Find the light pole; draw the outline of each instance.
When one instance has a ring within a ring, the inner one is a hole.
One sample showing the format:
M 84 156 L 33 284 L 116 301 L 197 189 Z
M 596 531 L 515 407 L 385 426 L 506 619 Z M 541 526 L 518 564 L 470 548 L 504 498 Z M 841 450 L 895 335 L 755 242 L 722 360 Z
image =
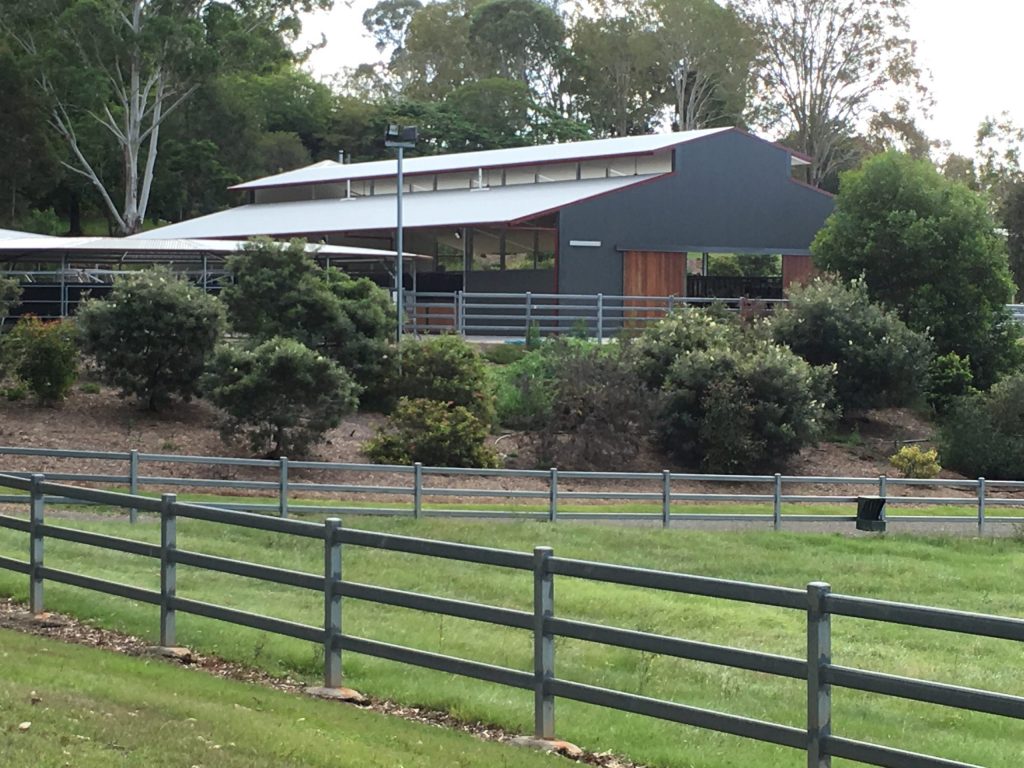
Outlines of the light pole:
M 397 148 L 397 175 L 396 258 L 396 293 L 397 327 L 396 337 L 398 344 L 402 341 L 404 304 L 403 267 L 404 248 L 403 235 L 403 168 L 404 148 L 415 148 L 419 130 L 414 126 L 400 126 L 396 124 L 390 124 L 386 130 L 385 139 L 385 147 Z

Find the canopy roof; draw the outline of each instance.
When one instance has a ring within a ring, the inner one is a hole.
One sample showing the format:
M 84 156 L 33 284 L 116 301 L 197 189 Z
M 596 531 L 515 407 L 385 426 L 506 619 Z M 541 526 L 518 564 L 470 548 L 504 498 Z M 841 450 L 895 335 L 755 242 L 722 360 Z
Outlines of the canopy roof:
M 136 235 L 131 240 L 173 236 L 190 237 L 240 237 L 252 235 L 287 235 L 384 230 L 394 229 L 396 220 L 396 198 L 391 195 L 350 198 L 245 205 Z M 440 227 L 492 224 L 512 224 L 550 212 L 579 201 L 634 185 L 656 177 L 632 177 L 616 178 L 436 192 L 410 193 L 403 196 L 403 225 L 407 228 Z
M 735 130 L 731 128 L 716 128 L 663 134 L 609 138 L 559 144 L 553 144 L 406 158 L 402 168 L 406 175 L 424 174 L 473 169 L 574 161 L 640 154 L 647 154 L 718 133 Z M 325 161 L 306 167 L 235 185 L 232 189 L 246 190 L 273 187 L 397 176 L 397 160 L 389 160 L 347 164 Z
M 0 228 L 0 241 L 7 240 L 32 238 L 34 239 L 47 238 L 48 236 L 32 233 Z

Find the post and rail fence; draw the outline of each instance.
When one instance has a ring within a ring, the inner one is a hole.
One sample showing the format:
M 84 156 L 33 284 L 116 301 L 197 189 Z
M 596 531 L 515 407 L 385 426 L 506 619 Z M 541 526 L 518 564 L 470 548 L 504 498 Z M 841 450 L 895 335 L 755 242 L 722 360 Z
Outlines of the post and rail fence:
M 847 667 L 834 663 L 831 652 L 833 615 L 976 636 L 1024 642 L 1024 620 L 835 594 L 826 583 L 812 582 L 803 590 L 558 557 L 546 546 L 528 553 L 345 528 L 336 517 L 321 523 L 284 519 L 180 502 L 170 493 L 159 499 L 54 483 L 38 473 L 27 478 L 0 474 L 0 487 L 28 493 L 28 518 L 0 514 L 0 529 L 27 534 L 27 561 L 0 556 L 0 568 L 28 577 L 31 612 L 43 613 L 47 583 L 69 585 L 158 607 L 160 643 L 167 646 L 177 645 L 176 614 L 191 614 L 310 642 L 324 649 L 323 683 L 333 689 L 342 683 L 342 654 L 351 652 L 533 692 L 535 737 L 555 738 L 557 701 L 571 700 L 806 751 L 808 768 L 829 768 L 833 757 L 887 768 L 972 768 L 966 763 L 844 737 L 836 733 L 832 721 L 833 689 L 846 689 L 1024 720 L 1024 697 Z M 568 638 L 798 680 L 806 683 L 806 722 L 801 726 L 774 723 L 592 685 L 557 676 L 555 639 Z M 563 577 L 772 607 L 806 614 L 806 654 L 801 659 L 564 618 L 556 610 L 554 581 Z M 359 637 L 346 632 L 342 600 L 353 599 L 522 630 L 533 635 L 533 670 L 525 671 Z M 533 573 L 533 611 L 525 611 L 358 583 L 343 578 L 343 553 L 349 545 Z M 179 596 L 175 571 L 180 566 L 241 576 L 323 594 L 323 625 L 303 624 Z M 196 520 L 322 541 L 323 572 L 309 573 L 214 556 L 178 548 L 177 521 Z M 145 589 L 54 567 L 46 557 L 45 542 L 54 539 L 149 558 L 159 562 L 160 589 Z M 159 545 L 47 523 L 45 513 L 49 499 L 75 500 L 158 514 L 161 532 Z
M 286 518 L 291 514 L 339 514 L 559 521 L 646 521 L 664 526 L 691 521 L 770 524 L 777 531 L 790 524 L 856 521 L 854 514 L 785 512 L 785 505 L 854 505 L 862 495 L 883 497 L 889 507 L 969 508 L 969 514 L 885 514 L 887 523 L 924 523 L 962 525 L 975 528 L 979 537 L 987 534 L 993 525 L 1024 524 L 1024 515 L 992 514 L 993 510 L 1024 508 L 1024 481 L 920 479 L 885 477 L 823 477 L 780 475 L 721 475 L 663 472 L 604 472 L 433 467 L 420 465 L 385 465 L 144 453 L 136 450 L 118 452 L 2 446 L 0 457 L 91 460 L 124 465 L 124 473 L 48 472 L 50 479 L 127 489 L 133 496 L 148 487 L 164 491 L 183 488 L 220 494 L 256 492 L 273 500 L 236 498 L 229 501 L 206 501 L 207 505 L 230 510 L 270 513 Z M 145 473 L 146 465 L 209 467 L 218 477 Z M 697 504 L 732 505 L 764 505 L 768 511 L 693 511 Z M 477 506 L 500 506 L 496 509 L 429 505 L 430 499 L 482 500 Z M 317 473 L 356 474 L 358 482 L 313 482 L 307 478 Z M 943 496 L 897 495 L 897 489 L 912 493 L 919 488 L 948 489 Z M 241 470 L 262 472 L 265 479 L 242 479 L 226 476 Z M 17 469 L 5 458 L 5 473 L 25 477 L 32 473 Z M 594 491 L 594 482 L 608 486 L 630 482 L 630 490 L 607 487 Z M 492 482 L 491 487 L 459 487 L 459 482 Z M 809 485 L 812 491 L 833 487 L 838 493 L 798 493 Z M 19 496 L 0 495 L 0 503 L 21 501 Z M 747 486 L 752 492 L 736 493 L 730 486 Z M 628 504 L 634 511 L 601 508 Z M 499 487 L 516 480 L 522 488 Z M 138 511 L 133 507 L 128 511 L 133 522 Z M 514 510 L 516 505 L 528 505 L 534 509 Z M 573 490 L 569 483 L 588 490 Z M 381 480 L 367 482 L 366 475 Z M 723 486 L 723 491 L 706 489 Z

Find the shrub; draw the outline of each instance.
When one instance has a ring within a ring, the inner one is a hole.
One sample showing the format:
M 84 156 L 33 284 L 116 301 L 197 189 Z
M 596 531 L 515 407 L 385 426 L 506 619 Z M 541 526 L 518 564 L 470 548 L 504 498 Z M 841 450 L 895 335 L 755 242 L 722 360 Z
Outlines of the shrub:
M 502 344 L 493 344 L 484 348 L 482 352 L 484 359 L 493 364 L 503 366 L 518 362 L 528 353 L 524 345 Z
M 78 352 L 74 325 L 69 321 L 44 322 L 34 316 L 27 316 L 20 320 L 4 340 L 15 374 L 23 380 L 40 404 L 50 404 L 63 400 L 77 378 Z
M 638 337 L 629 344 L 629 354 L 640 380 L 651 389 L 659 389 L 664 382 L 671 366 L 680 354 L 728 346 L 736 342 L 740 334 L 739 324 L 733 317 L 724 315 L 718 312 L 695 309 L 686 309 L 672 313 L 662 320 L 650 326 Z
M 357 404 L 358 387 L 345 370 L 326 357 L 293 340 L 278 337 L 253 347 L 222 346 L 214 356 L 202 381 L 203 390 L 210 402 L 223 411 L 222 436 L 227 441 L 243 438 L 254 453 L 275 457 L 303 455 L 346 415 L 352 412 Z
M 286 245 L 259 238 L 247 244 L 241 252 L 231 257 L 226 264 L 235 281 L 222 292 L 232 328 L 260 342 L 278 336 L 293 339 L 332 358 L 346 369 L 364 389 L 363 403 L 386 407 L 390 394 L 387 384 L 394 372 L 394 356 L 391 342 L 396 327 L 394 310 L 387 292 L 365 278 L 355 279 L 337 269 L 321 269 L 305 250 L 305 242 L 297 239 Z
M 671 366 L 663 390 L 664 401 L 658 422 L 659 441 L 664 449 L 684 464 L 715 472 L 732 472 L 773 468 L 821 435 L 829 416 L 826 404 L 829 396 L 831 372 L 825 368 L 814 368 L 787 348 L 759 340 L 750 340 L 743 344 L 691 351 L 680 355 Z
M 568 468 L 610 470 L 618 469 L 636 457 L 649 436 L 654 401 L 651 394 L 637 378 L 631 365 L 619 354 L 614 354 L 593 345 L 570 345 L 561 348 L 562 354 L 548 356 L 558 362 L 545 393 L 548 398 L 545 417 L 538 422 L 535 440 L 537 459 L 541 466 L 556 466 Z
M 425 340 L 408 339 L 401 348 L 401 372 L 396 385 L 397 397 L 430 399 L 465 407 L 488 428 L 494 419 L 494 402 L 488 384 L 486 368 L 482 356 L 470 345 L 457 335 L 444 335 Z
M 954 352 L 951 352 L 933 359 L 928 371 L 926 392 L 928 401 L 937 413 L 944 414 L 949 411 L 956 400 L 977 391 L 971 386 L 972 376 L 969 359 L 961 357 Z
M 0 276 L 0 326 L 3 323 L 11 309 L 18 303 L 22 290 L 20 285 L 16 279 L 12 278 L 7 278 Z
M 938 462 L 938 453 L 934 448 L 923 452 L 918 445 L 905 445 L 900 448 L 898 452 L 891 456 L 889 460 L 890 464 L 906 478 L 920 478 L 929 479 L 937 477 L 941 471 L 941 467 Z
M 197 391 L 199 378 L 223 331 L 224 325 L 223 309 L 218 301 L 165 268 L 153 268 L 116 279 L 111 293 L 104 299 L 85 301 L 80 308 L 77 317 L 83 351 L 95 359 L 101 379 L 120 389 L 123 394 L 137 396 L 151 411 L 164 407 L 176 396 L 188 401 Z
M 835 365 L 834 387 L 842 408 L 853 410 L 907 405 L 914 401 L 925 388 L 926 373 L 931 356 L 930 343 L 924 335 L 913 331 L 894 313 L 872 303 L 865 284 L 860 279 L 845 284 L 819 278 L 808 285 L 792 290 L 788 307 L 776 314 L 771 323 L 775 338 L 813 365 Z
M 475 467 L 496 467 L 499 463 L 496 453 L 485 444 L 488 432 L 487 426 L 466 407 L 424 398 L 409 398 L 403 397 L 378 434 L 364 446 L 365 453 L 374 463 L 409 464 L 417 462 L 432 466 Z
M 954 405 L 941 426 L 939 452 L 946 467 L 968 476 L 1015 480 L 1024 479 L 1024 373 L 1017 373 L 994 385 L 989 392 L 977 393 L 959 399 Z

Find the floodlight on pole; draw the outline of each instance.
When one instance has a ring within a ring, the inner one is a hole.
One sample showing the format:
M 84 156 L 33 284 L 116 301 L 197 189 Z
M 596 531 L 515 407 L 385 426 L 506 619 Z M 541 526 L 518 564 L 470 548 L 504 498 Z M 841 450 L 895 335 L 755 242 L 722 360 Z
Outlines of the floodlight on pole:
M 404 245 L 403 239 L 403 166 L 404 148 L 415 148 L 418 137 L 418 129 L 414 126 L 400 126 L 396 124 L 388 124 L 385 135 L 385 147 L 397 148 L 397 197 L 396 234 L 396 294 L 397 328 L 396 336 L 398 343 L 402 341 L 403 327 L 404 300 L 403 269 Z

